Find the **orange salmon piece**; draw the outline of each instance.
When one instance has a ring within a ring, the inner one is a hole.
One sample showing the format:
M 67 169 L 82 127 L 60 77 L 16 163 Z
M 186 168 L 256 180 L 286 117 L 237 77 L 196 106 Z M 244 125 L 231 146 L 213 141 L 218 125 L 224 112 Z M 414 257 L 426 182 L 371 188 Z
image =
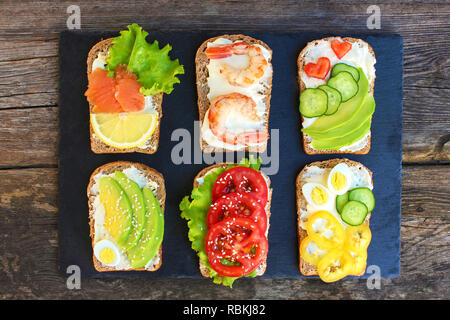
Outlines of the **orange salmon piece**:
M 126 65 L 119 65 L 115 68 L 116 90 L 115 97 L 122 107 L 125 112 L 135 112 L 143 110 L 145 106 L 145 98 L 143 94 L 139 91 L 142 85 L 137 81 L 137 77 L 132 71 L 128 71 Z
M 92 112 L 95 113 L 117 113 L 124 112 L 120 104 L 115 97 L 115 79 L 107 76 L 107 71 L 100 68 L 96 68 L 88 77 L 88 89 L 85 93 L 85 95 L 90 104 L 94 106 Z

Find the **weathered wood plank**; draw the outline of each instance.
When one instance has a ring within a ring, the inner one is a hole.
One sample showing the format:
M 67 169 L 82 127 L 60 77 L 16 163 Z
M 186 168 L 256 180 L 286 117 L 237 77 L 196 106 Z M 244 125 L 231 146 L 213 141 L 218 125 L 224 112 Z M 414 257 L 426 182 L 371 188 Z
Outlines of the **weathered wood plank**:
M 36 166 L 36 165 L 53 166 L 57 165 L 58 117 L 58 107 L 52 107 L 50 108 L 25 108 L 0 110 L 0 155 L 0 168 L 7 167 Z
M 449 234 L 450 184 L 450 171 L 443 165 L 430 166 L 405 166 L 403 177 L 401 276 L 394 279 L 382 279 L 380 291 L 367 289 L 366 280 L 354 279 L 327 285 L 318 280 L 310 279 L 244 279 L 235 284 L 233 290 L 218 286 L 205 279 L 128 279 L 106 280 L 82 279 L 81 290 L 67 290 L 64 278 L 57 272 L 57 168 L 40 168 L 13 170 L 0 170 L 0 179 L 2 186 L 0 197 L 0 250 L 0 299 L 36 298 L 131 299 L 312 299 L 419 299 L 434 298 L 447 299 L 450 293 L 448 269 L 450 263 Z

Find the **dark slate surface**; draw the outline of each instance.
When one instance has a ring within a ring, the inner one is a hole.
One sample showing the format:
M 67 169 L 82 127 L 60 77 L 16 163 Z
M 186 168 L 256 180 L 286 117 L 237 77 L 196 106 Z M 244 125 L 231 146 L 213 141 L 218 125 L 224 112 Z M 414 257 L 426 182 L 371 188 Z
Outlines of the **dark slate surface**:
M 182 198 L 191 192 L 193 179 L 200 170 L 211 163 L 211 159 L 199 153 L 198 139 L 194 136 L 194 120 L 198 120 L 194 59 L 197 48 L 206 39 L 226 32 L 177 33 L 169 32 L 150 32 L 149 40 L 158 39 L 161 47 L 169 42 L 173 48 L 171 56 L 179 59 L 185 68 L 185 74 L 180 76 L 181 84 L 175 85 L 175 90 L 169 95 L 164 96 L 159 149 L 154 155 L 134 154 L 120 154 L 96 155 L 90 151 L 88 103 L 83 95 L 87 87 L 86 62 L 87 54 L 91 47 L 102 38 L 107 38 L 118 34 L 68 31 L 64 31 L 60 36 L 59 125 L 59 253 L 60 269 L 64 276 L 68 265 L 79 265 L 83 277 L 201 277 L 198 268 L 198 260 L 187 237 L 187 223 L 180 216 L 178 205 Z M 272 132 L 268 148 L 268 156 L 273 158 L 270 163 L 262 166 L 269 174 L 278 162 L 279 172 L 270 176 L 274 190 L 272 202 L 272 215 L 270 223 L 268 265 L 264 278 L 295 278 L 302 277 L 298 269 L 298 251 L 296 225 L 295 179 L 303 167 L 310 162 L 344 157 L 360 162 L 374 172 L 374 192 L 377 203 L 371 218 L 372 241 L 368 249 L 368 265 L 379 266 L 382 277 L 388 278 L 398 276 L 400 272 L 401 153 L 403 41 L 399 35 L 348 35 L 366 40 L 373 48 L 377 58 L 375 92 L 376 109 L 372 124 L 372 147 L 368 155 L 326 155 L 308 156 L 303 152 L 301 139 L 296 60 L 299 52 L 309 41 L 331 35 L 306 32 L 290 33 L 256 33 L 242 32 L 267 43 L 273 50 L 273 65 L 274 71 L 269 129 L 280 129 Z M 93 267 L 91 241 L 89 237 L 88 212 L 86 189 L 90 175 L 95 168 L 109 162 L 118 160 L 135 161 L 143 163 L 161 172 L 165 178 L 167 194 L 165 216 L 165 234 L 163 244 L 163 265 L 157 272 L 123 272 L 97 273 Z M 191 153 L 184 164 L 174 164 L 171 159 L 173 148 L 180 143 L 178 133 L 191 132 Z M 279 161 L 275 147 L 277 136 L 280 144 Z

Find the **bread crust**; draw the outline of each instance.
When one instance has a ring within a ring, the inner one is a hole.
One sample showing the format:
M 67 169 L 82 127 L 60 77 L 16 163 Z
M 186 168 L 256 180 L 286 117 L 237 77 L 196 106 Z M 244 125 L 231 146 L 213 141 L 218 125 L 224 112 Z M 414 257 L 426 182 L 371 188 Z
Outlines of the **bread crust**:
M 163 92 L 152 96 L 152 102 L 156 107 L 158 118 L 157 125 L 155 131 L 147 142 L 148 146 L 145 148 L 136 147 L 124 149 L 115 148 L 106 144 L 97 137 L 94 132 L 90 121 L 90 128 L 91 150 L 95 153 L 99 154 L 110 153 L 128 153 L 135 152 L 148 154 L 152 154 L 157 151 L 159 143 L 160 127 L 160 123 L 162 116 L 162 106 Z M 92 72 L 92 66 L 99 53 L 106 52 L 112 45 L 112 40 L 115 38 L 109 38 L 101 41 L 94 45 L 88 53 L 87 62 L 87 76 Z M 89 104 L 89 110 L 91 114 L 92 112 L 94 105 Z
M 339 39 L 342 41 L 351 42 L 349 43 L 361 42 L 367 44 L 370 53 L 375 57 L 375 54 L 372 47 L 368 43 L 363 40 L 355 38 L 349 37 L 328 37 L 319 39 L 308 42 L 306 46 L 302 50 L 299 55 L 297 60 L 298 74 L 298 81 L 299 85 L 300 93 L 306 88 L 306 86 L 302 79 L 301 74 L 304 68 L 305 64 L 304 56 L 307 50 L 310 46 L 314 46 L 320 41 L 328 41 L 331 39 Z M 309 136 L 302 132 L 303 148 L 305 153 L 309 155 L 324 154 L 366 154 L 370 151 L 371 145 L 371 132 L 369 129 L 369 133 L 365 139 L 367 140 L 364 145 L 364 147 L 358 150 L 354 151 L 325 150 L 319 150 L 312 147 L 308 137 Z M 370 84 L 369 92 L 373 95 L 375 80 L 376 76 L 375 75 Z M 301 115 L 302 123 L 306 120 Z
M 210 102 L 207 96 L 209 92 L 209 88 L 207 81 L 209 75 L 207 67 L 209 62 L 209 59 L 206 54 L 207 44 L 221 38 L 230 39 L 228 40 L 235 41 L 239 40 L 251 44 L 258 44 L 262 46 L 270 52 L 272 57 L 272 49 L 264 42 L 242 34 L 227 34 L 211 38 L 203 42 L 197 50 L 195 58 L 197 94 L 197 103 L 199 115 L 200 127 L 200 146 L 203 153 L 207 153 L 233 151 L 228 149 L 216 148 L 210 145 L 202 139 L 201 129 L 205 115 L 210 106 Z M 264 93 L 265 97 L 264 102 L 266 106 L 266 110 L 264 126 L 266 132 L 268 133 L 269 127 L 270 104 L 272 83 L 273 73 L 268 82 L 268 87 Z M 239 151 L 258 152 L 264 152 L 267 148 L 267 142 L 259 146 L 249 146 Z M 271 57 L 268 62 L 271 66 Z
M 344 163 L 351 167 L 358 167 L 363 168 L 368 171 L 372 185 L 373 185 L 373 172 L 363 165 L 361 163 L 344 158 L 345 159 L 334 159 L 323 161 L 319 161 L 313 162 L 305 166 L 298 175 L 296 181 L 296 192 L 297 214 L 297 228 L 298 240 L 299 262 L 299 269 L 302 274 L 307 276 L 318 275 L 316 267 L 302 259 L 300 250 L 300 246 L 303 239 L 307 237 L 307 231 L 301 227 L 301 209 L 306 210 L 307 201 L 303 194 L 302 189 L 304 183 L 303 179 L 303 175 L 307 169 L 311 167 L 316 166 L 320 168 L 332 168 L 340 163 Z M 370 214 L 368 214 L 364 222 L 365 224 L 369 225 Z M 363 275 L 365 271 L 364 271 L 357 276 Z
M 193 188 L 197 188 L 200 185 L 198 181 L 199 178 L 203 178 L 205 176 L 211 171 L 218 168 L 226 168 L 230 163 L 222 163 L 220 164 L 215 164 L 210 166 L 203 169 L 195 176 L 193 184 Z M 267 215 L 267 228 L 266 237 L 268 236 L 268 232 L 270 225 L 269 221 L 270 221 L 271 212 L 270 211 L 272 194 L 273 190 L 270 186 L 270 178 L 262 172 L 260 172 L 268 183 L 268 199 L 265 210 Z M 256 269 L 258 277 L 264 274 L 267 266 L 267 257 Z M 199 268 L 202 276 L 206 277 L 210 276 L 209 270 L 199 259 Z
M 94 177 L 99 173 L 110 174 L 116 171 L 122 171 L 133 166 L 145 174 L 147 179 L 154 181 L 159 185 L 155 195 L 159 202 L 164 214 L 166 193 L 163 175 L 156 170 L 140 163 L 124 161 L 117 161 L 115 162 L 107 163 L 95 169 L 91 175 L 87 188 L 87 192 L 89 212 L 89 221 L 90 233 L 92 248 L 94 248 L 95 232 L 95 219 L 93 214 L 94 210 L 94 206 L 93 206 L 96 195 L 93 194 L 91 190 L 93 185 L 95 184 Z M 121 271 L 155 271 L 159 269 L 162 264 L 162 245 L 161 245 L 155 257 L 159 255 L 159 262 L 148 269 L 143 268 L 122 270 L 103 265 L 95 256 L 94 254 L 92 255 L 94 267 L 98 272 Z

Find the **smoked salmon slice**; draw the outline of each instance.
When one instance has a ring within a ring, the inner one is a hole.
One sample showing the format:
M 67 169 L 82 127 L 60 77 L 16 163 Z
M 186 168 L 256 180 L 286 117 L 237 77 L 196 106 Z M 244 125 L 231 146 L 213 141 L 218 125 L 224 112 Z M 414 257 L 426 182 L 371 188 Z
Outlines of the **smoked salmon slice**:
M 110 113 L 135 112 L 144 109 L 145 105 L 145 96 L 139 91 L 142 85 L 137 80 L 136 75 L 132 72 L 127 70 L 125 66 L 118 66 L 115 70 L 115 78 L 107 76 L 108 72 L 106 70 L 99 68 L 95 69 L 88 77 L 88 89 L 85 93 L 85 95 L 90 104 L 94 106 L 92 113 Z

